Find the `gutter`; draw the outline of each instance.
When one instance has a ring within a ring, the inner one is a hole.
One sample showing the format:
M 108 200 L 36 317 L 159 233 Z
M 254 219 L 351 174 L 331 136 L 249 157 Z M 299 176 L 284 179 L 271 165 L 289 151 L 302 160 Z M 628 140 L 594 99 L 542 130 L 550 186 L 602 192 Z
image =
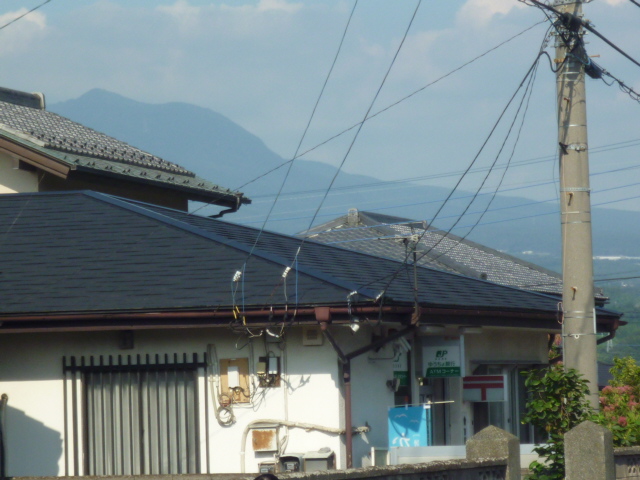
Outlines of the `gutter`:
M 223 319 L 236 318 L 232 310 L 210 309 L 212 310 L 186 311 L 163 311 L 115 313 L 70 313 L 44 314 L 0 315 L 0 322 L 15 321 L 47 321 L 118 320 L 181 319 L 194 319 L 198 318 Z M 413 314 L 415 310 L 414 306 L 359 306 L 345 307 L 318 306 L 314 307 L 248 310 L 240 314 L 246 318 L 263 317 L 270 317 L 282 315 L 308 316 L 315 319 L 317 309 L 327 308 L 332 315 L 367 314 L 391 313 L 400 315 Z M 513 318 L 540 319 L 551 319 L 555 321 L 557 312 L 541 313 L 529 313 L 472 309 L 468 310 L 426 307 L 421 307 L 421 317 L 438 316 L 462 316 Z M 601 323 L 614 323 L 619 319 L 601 319 Z

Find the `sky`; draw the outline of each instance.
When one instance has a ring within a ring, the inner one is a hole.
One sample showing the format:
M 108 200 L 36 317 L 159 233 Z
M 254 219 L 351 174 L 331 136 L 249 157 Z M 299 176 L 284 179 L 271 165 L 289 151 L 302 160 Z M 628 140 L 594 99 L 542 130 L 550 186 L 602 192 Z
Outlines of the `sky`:
M 333 61 L 353 6 L 353 1 L 277 0 L 234 1 L 174 0 L 54 0 L 0 31 L 0 86 L 44 93 L 49 104 L 78 97 L 94 88 L 102 88 L 142 102 L 161 103 L 176 101 L 198 104 L 221 113 L 262 139 L 274 151 L 286 159 L 293 158 Z M 352 146 L 354 131 L 303 156 L 307 159 L 341 165 L 346 172 L 366 174 L 385 180 L 415 178 L 426 184 L 452 186 L 473 159 L 537 55 L 548 26 L 540 10 L 516 0 L 423 0 L 399 52 L 397 51 L 417 5 L 417 0 L 360 0 L 355 8 L 341 50 L 300 150 L 305 151 L 362 120 L 369 109 L 374 113 L 419 90 L 416 94 L 365 123 Z M 640 181 L 640 104 L 618 89 L 599 80 L 589 80 L 587 86 L 592 202 L 620 209 L 640 210 L 640 198 L 636 198 Z M 539 65 L 522 130 L 501 189 L 502 193 L 549 201 L 557 196 L 555 78 L 545 57 Z M 584 5 L 585 15 L 602 34 L 640 62 L 639 24 L 640 8 L 627 0 L 594 0 Z M 606 70 L 640 92 L 640 69 L 593 35 L 587 35 L 587 51 Z M 477 168 L 492 164 L 515 111 L 511 109 L 476 162 Z M 4 0 L 0 6 L 0 27 L 43 1 L 38 0 Z M 424 87 L 529 27 L 534 27 L 476 61 L 428 87 Z M 460 188 L 475 191 L 485 174 L 473 173 L 466 177 Z M 505 170 L 497 167 L 484 186 L 494 189 Z M 505 165 L 509 157 L 503 153 L 496 165 Z M 553 55 L 553 39 L 546 49 Z M 260 172 L 247 172 L 247 180 Z

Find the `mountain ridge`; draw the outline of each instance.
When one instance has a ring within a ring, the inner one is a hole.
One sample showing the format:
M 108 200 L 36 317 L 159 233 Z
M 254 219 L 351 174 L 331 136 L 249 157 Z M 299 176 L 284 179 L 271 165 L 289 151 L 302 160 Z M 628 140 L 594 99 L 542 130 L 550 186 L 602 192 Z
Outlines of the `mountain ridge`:
M 94 89 L 77 98 L 53 104 L 49 110 L 124 141 L 136 147 L 181 165 L 222 186 L 241 190 L 251 198 L 255 196 L 254 202 L 224 219 L 235 222 L 261 226 L 273 203 L 274 193 L 278 191 L 289 166 L 285 160 L 269 149 L 263 141 L 220 113 L 195 105 L 179 102 L 152 104 L 136 101 L 106 90 Z M 469 239 L 552 269 L 558 269 L 560 253 L 560 223 L 557 205 L 533 202 L 525 198 L 498 195 L 482 218 L 482 225 L 473 229 Z M 387 213 L 416 220 L 430 219 L 441 201 L 449 192 L 447 188 L 406 182 L 387 185 L 373 176 L 340 172 L 334 184 L 335 189 L 328 197 L 314 224 L 322 223 L 345 213 L 350 207 Z M 335 174 L 336 168 L 314 160 L 296 159 L 267 228 L 289 234 L 306 230 L 325 189 Z M 634 256 L 640 243 L 640 213 L 595 207 L 593 211 L 594 227 L 594 254 L 601 256 L 621 255 Z M 448 229 L 465 203 L 464 197 L 449 202 L 434 223 L 439 228 Z M 460 223 L 471 226 L 477 221 L 488 199 L 479 199 L 469 215 Z M 257 180 L 250 181 L 283 164 L 282 168 Z M 454 233 L 463 237 L 466 230 L 458 229 Z M 460 191 L 455 197 L 473 196 Z M 379 183 L 377 187 L 366 187 L 372 183 Z

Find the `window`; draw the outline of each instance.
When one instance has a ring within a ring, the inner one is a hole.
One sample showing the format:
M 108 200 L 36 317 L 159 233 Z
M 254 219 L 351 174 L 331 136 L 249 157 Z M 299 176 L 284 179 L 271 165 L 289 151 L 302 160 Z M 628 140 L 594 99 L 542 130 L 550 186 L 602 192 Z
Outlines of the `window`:
M 129 355 L 124 363 L 120 355 L 115 363 L 110 355 L 106 363 L 102 357 L 77 358 L 64 359 L 66 417 L 69 428 L 65 428 L 66 475 L 135 475 L 200 473 L 200 463 L 199 372 L 205 369 L 207 361 L 199 362 L 196 353 L 190 362 L 184 353 L 180 362 L 177 355 L 151 358 L 148 354 L 143 360 L 138 354 L 134 362 Z M 207 394 L 204 381 L 205 402 Z

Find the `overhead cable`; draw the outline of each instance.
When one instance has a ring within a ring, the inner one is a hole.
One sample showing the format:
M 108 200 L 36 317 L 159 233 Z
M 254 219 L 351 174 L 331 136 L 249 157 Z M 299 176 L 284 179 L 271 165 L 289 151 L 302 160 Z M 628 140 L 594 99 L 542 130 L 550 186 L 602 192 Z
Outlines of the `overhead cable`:
M 297 146 L 281 184 L 278 192 L 269 210 L 250 250 L 247 260 L 252 254 L 256 247 L 276 205 L 290 174 L 294 161 L 297 157 L 302 144 L 305 138 L 324 92 L 335 66 L 343 45 L 350 24 L 355 10 L 359 0 L 355 0 L 354 4 L 345 27 L 331 66 L 326 76 L 320 92 L 313 108 L 310 116 L 303 132 Z
M 45 5 L 51 1 L 52 0 L 45 0 L 45 1 L 33 8 L 15 18 L 1 26 L 0 25 L 0 30 L 1 30 L 16 22 L 26 16 Z
M 428 88 L 470 65 L 485 56 L 517 38 L 546 21 L 540 21 L 503 41 L 479 55 L 434 80 L 429 83 L 372 114 L 363 120 L 365 122 L 396 106 Z M 349 127 L 297 155 L 294 159 L 285 161 L 260 175 L 248 181 L 236 188 L 237 191 L 254 182 L 283 167 L 295 160 L 338 138 L 352 130 L 358 127 L 361 123 L 357 123 Z

